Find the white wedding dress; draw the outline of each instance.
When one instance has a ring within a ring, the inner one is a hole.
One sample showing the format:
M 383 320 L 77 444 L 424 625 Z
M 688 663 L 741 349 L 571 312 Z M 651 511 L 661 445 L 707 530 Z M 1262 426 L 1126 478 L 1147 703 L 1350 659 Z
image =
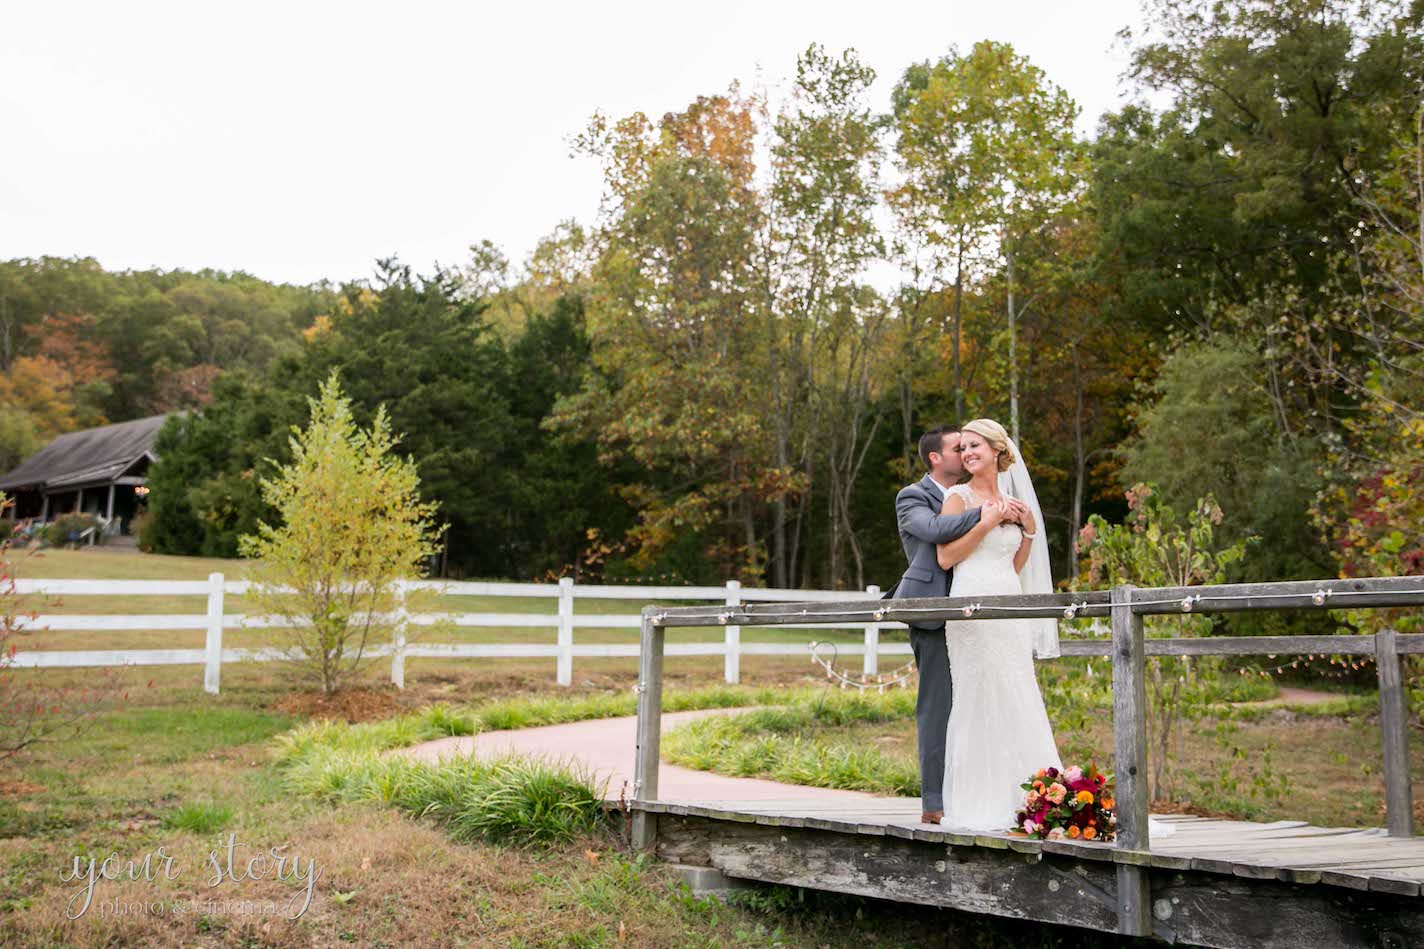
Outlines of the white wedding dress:
M 949 829 L 1001 832 L 1011 829 L 1025 793 L 1019 786 L 1040 768 L 1063 768 L 1034 670 L 1032 633 L 1028 622 L 1011 619 L 953 620 L 945 623 L 952 682 L 952 705 L 947 734 L 944 784 L 945 814 L 941 824 Z M 989 532 L 968 557 L 954 567 L 950 596 L 957 597 L 1016 595 L 1023 592 L 1013 559 L 1023 537 L 1019 525 L 1003 523 Z M 949 490 L 963 499 L 967 509 L 979 508 L 983 502 L 964 483 Z

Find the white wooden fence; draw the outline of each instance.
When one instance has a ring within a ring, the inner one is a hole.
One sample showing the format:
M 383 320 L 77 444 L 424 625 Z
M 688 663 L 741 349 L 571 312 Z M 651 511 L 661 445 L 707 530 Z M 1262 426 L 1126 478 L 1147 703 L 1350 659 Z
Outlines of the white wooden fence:
M 557 683 L 571 685 L 574 657 L 638 657 L 639 642 L 575 644 L 575 628 L 640 630 L 641 614 L 576 614 L 577 599 L 628 600 L 641 604 L 692 600 L 724 603 L 845 600 L 856 596 L 842 591 L 743 588 L 736 580 L 719 587 L 695 587 L 576 584 L 567 577 L 556 584 L 483 582 L 422 581 L 405 585 L 453 596 L 544 598 L 558 601 L 555 613 L 403 613 L 393 641 L 367 648 L 367 655 L 391 658 L 391 682 L 403 688 L 406 658 L 555 658 Z M 60 579 L 16 581 L 18 593 L 62 597 L 97 597 L 126 595 L 206 597 L 205 614 L 110 615 L 67 613 L 45 614 L 23 622 L 30 628 L 56 630 L 205 630 L 204 649 L 149 649 L 69 651 L 30 650 L 16 653 L 13 668 L 203 665 L 205 691 L 218 694 L 223 663 L 292 659 L 287 650 L 223 648 L 224 630 L 278 628 L 287 624 L 278 618 L 225 613 L 224 597 L 248 592 L 248 581 L 229 581 L 216 572 L 205 581 Z M 738 684 L 742 655 L 807 655 L 806 645 L 741 641 L 741 626 L 726 625 L 722 642 L 668 643 L 666 655 L 724 655 L 724 680 Z M 470 643 L 408 642 L 407 628 L 447 624 L 457 627 L 531 627 L 557 630 L 556 643 Z M 862 673 L 876 675 L 879 655 L 910 655 L 908 642 L 880 644 L 880 631 L 905 627 L 897 622 L 777 624 L 778 628 L 863 630 L 863 643 L 837 643 L 840 655 L 863 655 Z M 879 587 L 869 586 L 863 597 L 879 599 Z

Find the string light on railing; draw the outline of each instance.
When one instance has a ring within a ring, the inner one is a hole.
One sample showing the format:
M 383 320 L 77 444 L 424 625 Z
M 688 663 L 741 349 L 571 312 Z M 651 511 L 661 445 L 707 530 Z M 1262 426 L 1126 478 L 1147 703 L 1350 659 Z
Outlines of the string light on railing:
M 1209 604 L 1261 600 L 1260 594 L 1194 594 L 1180 599 L 1132 600 L 1132 607 L 1174 606 L 1184 613 L 1196 612 L 1204 600 Z M 797 611 L 744 614 L 744 621 L 806 618 L 813 620 L 822 615 L 844 622 L 857 622 L 857 611 L 841 609 L 821 614 L 803 608 Z M 1317 606 L 1326 606 L 1331 599 L 1363 596 L 1368 597 L 1381 595 L 1373 591 L 1330 590 L 1322 588 L 1309 593 L 1273 594 L 1274 599 L 1305 599 Z M 966 618 L 979 613 L 1017 614 L 1022 613 L 1043 613 L 1047 607 L 974 603 L 957 609 Z M 883 622 L 889 614 L 946 613 L 945 607 L 898 607 L 890 606 L 864 610 L 864 621 Z M 1074 618 L 1091 609 L 1107 611 L 1110 605 L 1105 603 L 1095 604 L 1085 600 L 1061 608 L 1065 618 Z M 1398 591 L 1399 595 L 1424 597 L 1424 590 L 1416 591 Z M 682 617 L 685 625 L 693 625 L 695 621 L 704 618 L 695 615 Z M 662 620 L 667 614 L 660 614 Z
M 853 687 L 863 692 L 873 688 L 882 695 L 886 688 L 905 687 L 909 679 L 915 674 L 916 668 L 913 660 L 890 672 L 876 674 L 872 677 L 862 674 L 857 678 L 852 678 L 834 668 L 834 656 L 835 644 L 814 641 L 808 644 L 812 661 L 824 670 L 828 678 L 838 682 L 839 688 L 844 689 Z M 829 661 L 823 658 L 818 651 L 821 646 L 829 646 L 833 651 L 833 658 Z

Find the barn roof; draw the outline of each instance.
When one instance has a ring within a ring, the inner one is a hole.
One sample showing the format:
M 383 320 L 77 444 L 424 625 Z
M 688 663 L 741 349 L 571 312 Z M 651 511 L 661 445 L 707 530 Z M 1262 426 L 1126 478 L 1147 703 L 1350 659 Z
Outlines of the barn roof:
M 15 469 L 0 478 L 0 490 L 23 488 L 53 489 L 113 480 L 151 451 L 158 432 L 169 416 L 158 415 L 150 417 L 61 435 Z

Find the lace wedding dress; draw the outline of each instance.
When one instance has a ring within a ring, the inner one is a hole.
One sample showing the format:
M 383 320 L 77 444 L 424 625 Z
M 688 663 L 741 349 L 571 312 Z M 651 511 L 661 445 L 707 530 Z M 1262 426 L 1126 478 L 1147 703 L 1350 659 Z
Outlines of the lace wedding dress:
M 1027 622 L 1010 619 L 948 621 L 945 626 L 952 681 L 952 705 L 947 734 L 943 825 L 950 829 L 1001 832 L 1010 830 L 1025 795 L 1020 785 L 1040 768 L 1063 768 L 1034 671 L 1032 633 Z M 1019 594 L 1023 592 L 1013 560 L 1022 538 L 1020 526 L 1003 523 L 989 532 L 971 554 L 954 568 L 950 596 L 965 597 Z M 983 504 L 966 484 L 949 489 L 963 499 L 967 510 Z

